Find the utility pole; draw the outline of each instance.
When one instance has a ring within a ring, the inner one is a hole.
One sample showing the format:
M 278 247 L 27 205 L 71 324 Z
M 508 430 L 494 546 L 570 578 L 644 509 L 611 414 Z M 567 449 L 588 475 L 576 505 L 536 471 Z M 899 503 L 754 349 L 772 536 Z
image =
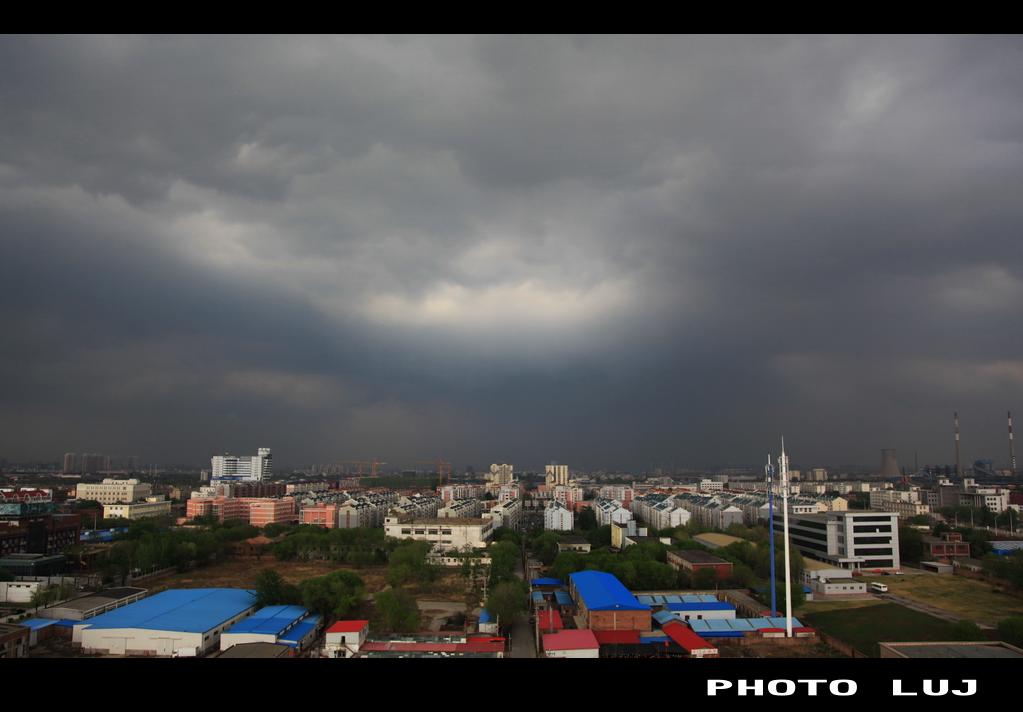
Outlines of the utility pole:
M 792 616 L 790 558 L 790 549 L 788 525 L 788 460 L 784 446 L 784 440 L 782 436 L 782 451 L 780 459 L 780 464 L 782 479 L 783 515 L 784 559 L 784 567 L 786 599 L 786 637 L 792 638 Z
M 773 501 L 774 497 L 774 489 L 773 482 L 774 468 L 771 459 L 771 454 L 769 453 L 765 468 L 765 472 L 767 479 L 769 507 L 769 536 L 770 558 L 770 580 L 771 614 L 773 616 L 777 614 L 776 588 L 776 577 L 774 515 Z

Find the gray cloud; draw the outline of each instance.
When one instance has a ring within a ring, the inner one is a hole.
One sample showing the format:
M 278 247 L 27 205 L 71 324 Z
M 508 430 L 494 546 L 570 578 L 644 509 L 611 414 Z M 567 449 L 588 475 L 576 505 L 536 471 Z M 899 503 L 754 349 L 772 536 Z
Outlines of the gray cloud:
M 461 464 L 507 459 L 530 466 L 552 459 L 593 467 L 759 462 L 783 430 L 799 462 L 871 464 L 882 446 L 930 463 L 949 461 L 949 412 L 962 412 L 966 455 L 1005 460 L 1003 414 L 1023 396 L 1021 204 L 1023 117 L 1023 47 L 1018 38 L 866 37 L 398 37 L 8 37 L 0 39 L 0 315 L 0 456 L 53 459 L 65 450 L 135 451 L 154 461 L 203 462 L 211 452 L 272 445 L 286 464 L 373 456 L 400 463 L 441 454 Z

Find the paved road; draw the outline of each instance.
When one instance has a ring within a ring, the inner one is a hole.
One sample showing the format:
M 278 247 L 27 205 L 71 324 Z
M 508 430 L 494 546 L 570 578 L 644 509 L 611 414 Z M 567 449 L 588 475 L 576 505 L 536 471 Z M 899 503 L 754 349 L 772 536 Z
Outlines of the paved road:
M 954 623 L 964 620 L 969 620 L 942 609 L 905 598 L 894 595 L 890 594 L 874 594 L 879 598 L 897 603 L 911 609 Z M 987 624 L 976 622 L 981 629 L 994 629 L 994 626 Z
M 512 627 L 510 634 L 511 640 L 510 658 L 536 658 L 536 647 L 533 630 L 528 620 L 528 616 L 524 615 L 522 619 Z M 516 574 L 519 578 L 524 579 L 524 574 L 521 556 L 516 563 Z

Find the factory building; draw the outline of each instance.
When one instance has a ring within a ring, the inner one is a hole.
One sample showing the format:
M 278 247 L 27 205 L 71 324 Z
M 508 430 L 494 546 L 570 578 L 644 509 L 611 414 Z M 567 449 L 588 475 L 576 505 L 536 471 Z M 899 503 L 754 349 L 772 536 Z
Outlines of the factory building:
M 276 605 L 262 608 L 234 625 L 220 636 L 220 650 L 225 651 L 235 645 L 254 643 L 282 644 L 300 651 L 307 649 L 319 629 L 320 615 L 310 615 L 308 610 L 299 606 Z
M 81 646 L 82 652 L 118 655 L 161 656 L 185 657 L 201 655 L 219 649 L 222 634 L 255 611 L 255 592 L 243 589 L 201 588 L 197 589 L 172 589 L 95 617 L 74 626 L 72 642 Z
M 578 615 L 582 620 L 585 627 L 595 630 L 629 630 L 650 631 L 652 626 L 650 605 L 641 604 L 616 577 L 606 572 L 589 570 L 572 573 L 569 577 L 569 593 L 578 605 Z
M 553 633 L 542 634 L 542 644 L 545 658 L 599 658 L 600 643 L 592 630 L 583 629 L 581 630 L 563 630 Z
M 692 576 L 703 570 L 712 570 L 717 580 L 725 580 L 731 577 L 733 569 L 732 563 L 702 550 L 684 550 L 671 548 L 666 553 L 666 563 L 676 570 L 684 570 Z

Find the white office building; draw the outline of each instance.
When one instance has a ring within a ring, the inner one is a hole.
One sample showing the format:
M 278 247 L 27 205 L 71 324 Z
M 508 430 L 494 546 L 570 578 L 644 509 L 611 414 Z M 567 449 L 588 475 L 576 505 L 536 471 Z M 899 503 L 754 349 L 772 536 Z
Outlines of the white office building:
M 895 512 L 867 511 L 830 512 L 822 514 L 794 515 L 790 513 L 789 530 L 791 542 L 801 553 L 842 569 L 853 570 L 899 570 L 901 566 L 899 555 L 898 516 Z M 775 530 L 779 535 L 782 530 L 781 517 L 775 517 Z
M 257 482 L 270 477 L 272 470 L 272 457 L 270 448 L 259 448 L 256 456 L 236 456 L 228 454 L 215 456 L 211 459 L 212 469 L 212 480 L 216 481 L 241 482 Z
M 76 486 L 76 498 L 80 500 L 88 500 L 106 504 L 128 503 L 146 499 L 152 495 L 152 489 L 150 484 L 141 482 L 137 479 L 122 479 L 106 478 L 100 483 L 83 483 Z

